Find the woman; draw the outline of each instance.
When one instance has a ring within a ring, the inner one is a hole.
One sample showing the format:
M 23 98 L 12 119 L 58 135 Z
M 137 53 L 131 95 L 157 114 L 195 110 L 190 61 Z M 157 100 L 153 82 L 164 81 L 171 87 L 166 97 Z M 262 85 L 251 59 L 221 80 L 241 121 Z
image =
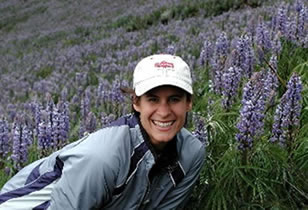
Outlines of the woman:
M 192 83 L 190 70 L 187 64 L 179 57 L 171 55 L 161 54 L 147 57 L 141 60 L 135 68 L 133 78 L 133 104 L 134 114 L 125 116 L 112 123 L 107 127 L 85 137 L 71 144 L 43 159 L 37 161 L 24 168 L 9 181 L 3 188 L 0 195 L 0 209 L 46 209 L 50 210 L 59 209 L 78 209 L 82 210 L 95 209 L 174 209 L 183 207 L 199 175 L 204 159 L 204 146 L 184 128 L 187 113 L 192 107 Z

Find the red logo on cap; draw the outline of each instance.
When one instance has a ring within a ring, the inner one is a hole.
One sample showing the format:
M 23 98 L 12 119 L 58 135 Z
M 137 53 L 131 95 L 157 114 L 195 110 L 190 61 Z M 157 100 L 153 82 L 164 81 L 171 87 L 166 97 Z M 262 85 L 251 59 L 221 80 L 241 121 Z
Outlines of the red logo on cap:
M 162 68 L 174 68 L 174 64 L 173 63 L 165 62 L 167 61 L 163 61 L 159 63 L 155 63 L 155 67 Z

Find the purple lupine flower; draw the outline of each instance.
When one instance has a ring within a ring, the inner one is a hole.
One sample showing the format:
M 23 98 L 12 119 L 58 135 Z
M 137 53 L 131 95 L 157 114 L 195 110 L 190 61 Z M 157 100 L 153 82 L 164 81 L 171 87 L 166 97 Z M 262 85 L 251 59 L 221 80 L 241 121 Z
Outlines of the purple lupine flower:
M 295 3 L 294 7 L 295 7 L 296 12 L 298 12 L 298 13 L 303 9 L 305 5 L 304 4 L 301 0 L 296 0 Z
M 278 80 L 276 73 L 277 69 L 277 58 L 276 56 L 272 56 L 270 60 L 270 64 L 273 68 L 274 69 L 269 69 L 267 70 L 264 82 L 264 95 L 269 104 L 272 105 L 274 104 L 274 98 L 276 94 L 276 91 L 279 85 Z
M 245 58 L 244 67 L 245 65 L 244 70 L 245 74 L 247 77 L 251 77 L 252 73 L 253 73 L 253 69 L 255 62 L 255 57 L 253 48 L 252 44 L 250 40 L 247 39 L 249 38 L 248 36 L 246 41 L 248 42 L 247 47 Z
M 253 71 L 253 66 L 255 61 L 251 38 L 252 37 L 247 34 L 245 34 L 238 38 L 235 45 L 235 58 L 233 58 L 233 65 L 240 67 L 242 70 L 243 76 L 248 77 L 250 77 Z
M 96 103 L 95 101 L 96 107 L 99 107 L 102 103 L 104 95 L 103 92 L 104 94 L 104 89 L 106 88 L 108 87 L 106 87 L 108 83 L 106 81 L 102 80 L 101 81 L 100 79 L 99 84 L 96 90 Z
M 13 146 L 12 150 L 11 159 L 13 160 L 14 166 L 15 169 L 20 170 L 28 160 L 28 151 L 29 141 L 31 141 L 27 139 L 28 136 L 23 134 L 24 128 L 22 124 L 20 119 L 17 119 L 14 123 L 12 131 L 12 138 Z
M 246 52 L 248 48 L 247 45 L 248 44 L 247 39 L 248 39 L 246 34 L 237 39 L 237 40 L 235 48 L 237 53 L 238 59 L 237 57 L 238 61 L 235 63 L 234 61 L 234 65 L 241 67 L 243 70 L 244 72 L 245 68 Z
M 293 18 L 289 18 L 287 24 L 287 30 L 286 37 L 288 40 L 296 42 L 296 33 L 297 27 L 296 20 Z
M 176 51 L 175 47 L 173 46 L 175 45 L 168 45 L 167 50 L 166 48 L 166 53 L 171 55 L 175 55 Z
M 240 112 L 240 118 L 238 124 L 237 122 L 237 127 L 240 132 L 236 134 L 236 138 L 239 143 L 238 149 L 243 150 L 252 148 L 253 144 L 254 137 L 261 134 L 263 131 L 264 122 L 263 121 L 264 117 L 265 101 L 264 97 L 262 93 L 262 76 L 260 72 L 253 74 L 251 79 L 247 82 L 243 89 L 242 106 Z
M 199 116 L 195 113 L 193 113 L 193 121 L 195 129 L 194 130 L 192 133 L 194 137 L 195 136 L 198 139 L 204 144 L 208 144 L 208 135 L 206 127 L 204 118 L 200 116 Z
M 81 138 L 85 136 L 86 134 L 86 129 L 83 121 L 80 122 L 79 131 L 79 138 Z
M 22 129 L 24 141 L 27 145 L 27 146 L 31 146 L 33 143 L 33 133 L 29 126 L 30 125 L 25 124 Z
M 53 145 L 52 138 L 52 128 L 50 120 L 50 115 L 48 111 L 44 110 L 42 110 L 40 114 L 41 116 L 41 120 L 38 126 L 38 134 L 37 138 L 38 144 L 38 150 L 40 151 L 41 155 L 42 156 L 43 156 L 47 155 L 48 151 L 52 149 Z
M 201 50 L 200 57 L 200 65 L 205 66 L 203 65 L 208 65 L 213 54 L 213 51 L 212 44 L 209 40 L 205 40 L 203 44 L 203 46 Z
M 95 131 L 97 127 L 97 121 L 96 117 L 93 112 L 89 112 L 88 114 L 85 123 L 86 121 L 85 125 L 86 131 L 89 133 L 91 133 Z
M 81 100 L 81 117 L 82 119 L 86 119 L 87 115 L 90 111 L 90 98 L 88 97 L 83 97 Z
M 282 35 L 286 35 L 287 31 L 287 19 L 288 21 L 287 13 L 287 9 L 286 5 L 282 4 L 281 4 L 277 11 L 276 20 L 276 26 L 277 30 L 281 32 Z
M 10 151 L 9 131 L 8 123 L 7 121 L 3 119 L 4 120 L 0 120 L 0 158 L 3 159 L 7 156 Z
M 61 137 L 62 143 L 65 144 L 68 139 L 69 135 L 70 125 L 70 116 L 69 103 L 67 102 L 61 102 L 60 104 L 59 102 L 60 119 Z
M 61 99 L 62 101 L 66 101 L 68 96 L 68 91 L 66 87 L 65 86 L 61 92 Z
M 81 116 L 80 120 L 79 135 L 80 138 L 84 136 L 86 132 L 86 121 L 87 117 L 91 110 L 91 96 L 88 88 L 85 93 L 83 98 L 81 100 Z
M 238 92 L 238 90 L 241 78 L 241 69 L 238 67 L 234 66 L 229 68 L 228 68 L 226 72 L 223 75 L 223 82 L 224 80 L 223 87 L 224 87 L 222 91 L 223 96 L 223 100 L 222 102 L 223 106 L 225 109 L 229 109 L 233 103 L 236 96 L 237 96 Z
M 222 94 L 223 84 L 222 75 L 223 77 L 223 71 L 224 69 L 222 64 L 217 60 L 215 59 L 217 58 L 215 54 L 214 56 L 211 63 L 212 67 L 212 71 L 213 77 L 212 81 L 213 83 L 213 88 L 215 93 L 220 95 Z
M 79 103 L 79 99 L 81 99 L 77 96 L 79 95 L 74 95 L 71 100 L 71 104 L 78 105 Z
M 232 50 L 228 57 L 226 64 L 226 66 L 231 66 L 241 68 L 240 55 L 239 51 L 237 49 L 233 49 L 235 50 Z M 242 69 L 241 70 L 242 72 Z
M 268 29 L 264 22 L 260 22 L 258 26 L 257 25 L 256 34 L 256 42 L 259 47 L 261 47 L 261 49 L 267 52 L 268 50 L 272 48 L 271 43 L 270 34 Z
M 34 108 L 34 113 L 35 129 L 36 135 L 40 134 L 39 133 L 39 125 L 41 121 L 41 110 L 43 109 L 41 105 L 37 103 L 35 103 L 33 104 Z
M 220 57 L 217 53 L 214 53 L 213 56 L 210 61 L 210 67 L 211 65 L 210 72 L 210 76 L 212 84 L 212 87 L 215 93 L 220 95 L 222 94 L 223 84 L 222 77 L 224 70 L 225 64 L 227 60 L 227 56 Z
M 218 37 L 215 44 L 215 54 L 219 57 L 228 55 L 227 54 L 229 49 L 229 45 L 227 37 L 227 34 L 224 32 L 222 32 Z
M 29 127 L 25 124 L 22 127 L 22 131 L 21 142 L 22 142 L 21 146 L 22 162 L 22 163 L 26 163 L 28 160 L 28 148 L 32 145 L 33 141 L 33 136 L 32 132 Z
M 281 36 L 280 33 L 277 33 L 274 38 L 272 42 L 273 50 L 273 51 L 277 57 L 279 55 L 282 49 L 281 39 L 280 41 Z
M 60 120 L 61 122 L 61 115 L 59 111 L 55 106 L 54 108 L 50 114 L 50 118 L 51 132 L 51 138 L 53 149 L 57 149 L 61 148 L 62 144 L 61 127 Z
M 13 104 L 8 104 L 7 106 L 7 110 L 10 123 L 11 121 L 12 123 L 15 119 L 16 115 L 16 106 Z
M 297 38 L 300 40 L 304 38 L 306 33 L 305 28 L 305 23 L 307 23 L 308 14 L 307 13 L 307 8 L 303 3 L 300 7 L 299 5 L 298 8 L 297 12 L 298 12 L 296 31 L 297 35 Z
M 117 75 L 113 81 L 112 83 L 111 96 L 112 102 L 118 104 L 124 101 L 123 99 L 124 99 L 122 94 L 121 93 L 120 88 L 122 85 L 121 80 L 118 75 Z
M 55 105 L 51 95 L 52 94 L 48 93 L 46 95 L 46 100 L 45 98 L 46 102 L 46 111 L 51 112 L 52 112 L 53 109 Z
M 274 122 L 272 128 L 272 136 L 269 140 L 271 141 L 269 142 L 281 142 L 280 138 L 281 140 L 282 138 L 282 142 L 285 142 L 285 138 L 286 138 L 285 134 L 283 131 L 283 126 L 285 111 L 283 105 L 287 103 L 286 98 L 287 97 L 282 97 L 280 103 L 277 107 L 275 111 L 274 118 Z
M 271 35 L 271 39 L 273 39 L 274 38 L 276 33 L 278 32 L 276 31 L 277 25 L 277 17 L 275 16 L 273 16 L 270 22 L 270 27 Z
M 19 163 L 20 159 L 21 159 L 20 154 L 21 140 L 20 135 L 21 137 L 21 129 L 19 123 L 17 125 L 16 121 L 13 125 L 12 134 L 12 152 L 11 157 L 14 162 Z
M 121 81 L 119 77 L 120 76 L 116 76 L 112 83 L 111 92 L 110 91 L 111 97 L 111 103 L 113 104 L 112 111 L 114 113 L 118 116 L 122 114 L 121 105 L 125 100 L 124 96 L 121 91 L 120 88 L 122 86 L 123 86 Z
M 58 127 L 59 131 L 59 140 L 58 147 L 60 147 L 60 148 L 67 143 L 68 138 L 69 134 L 69 130 L 67 130 L 68 126 L 67 128 L 66 116 L 61 114 L 59 119 L 59 123 Z
M 291 144 L 294 137 L 294 132 L 293 128 L 299 126 L 299 119 L 302 105 L 301 104 L 301 99 L 302 85 L 301 78 L 295 73 L 293 73 L 287 85 L 287 90 L 282 97 L 279 105 L 277 106 L 274 117 L 274 122 L 272 130 L 272 136 L 270 139 L 271 142 L 279 141 L 280 144 L 284 146 Z
M 101 125 L 102 128 L 108 126 L 108 124 L 115 120 L 116 118 L 117 117 L 113 114 L 111 114 L 107 115 L 106 113 L 102 112 L 101 115 L 101 123 L 102 127 Z

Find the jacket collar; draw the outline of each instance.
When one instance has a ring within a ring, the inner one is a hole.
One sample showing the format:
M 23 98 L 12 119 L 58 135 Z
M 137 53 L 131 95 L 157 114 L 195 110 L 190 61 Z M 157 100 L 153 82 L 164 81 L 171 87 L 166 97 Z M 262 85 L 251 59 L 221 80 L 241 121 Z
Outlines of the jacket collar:
M 177 160 L 178 160 L 177 143 L 177 136 L 175 136 L 172 140 L 168 142 L 166 146 L 163 150 L 163 151 L 158 152 L 154 147 L 150 141 L 150 137 L 149 136 L 143 127 L 140 120 L 139 116 L 136 116 L 138 120 L 138 122 L 141 132 L 142 136 L 144 140 L 154 157 L 155 161 L 156 164 L 163 168 L 174 165 Z

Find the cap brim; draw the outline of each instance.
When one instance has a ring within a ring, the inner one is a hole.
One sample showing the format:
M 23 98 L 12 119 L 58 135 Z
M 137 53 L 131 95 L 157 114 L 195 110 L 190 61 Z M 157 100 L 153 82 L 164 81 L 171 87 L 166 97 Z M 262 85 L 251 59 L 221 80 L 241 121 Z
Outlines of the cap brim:
M 191 94 L 193 94 L 193 91 L 191 85 L 188 84 L 181 80 L 168 77 L 160 78 L 155 77 L 150 79 L 149 79 L 138 84 L 135 88 L 135 92 L 137 96 L 140 96 L 144 94 L 150 90 L 157 87 L 164 85 L 171 85 L 177 87 L 178 87 Z

